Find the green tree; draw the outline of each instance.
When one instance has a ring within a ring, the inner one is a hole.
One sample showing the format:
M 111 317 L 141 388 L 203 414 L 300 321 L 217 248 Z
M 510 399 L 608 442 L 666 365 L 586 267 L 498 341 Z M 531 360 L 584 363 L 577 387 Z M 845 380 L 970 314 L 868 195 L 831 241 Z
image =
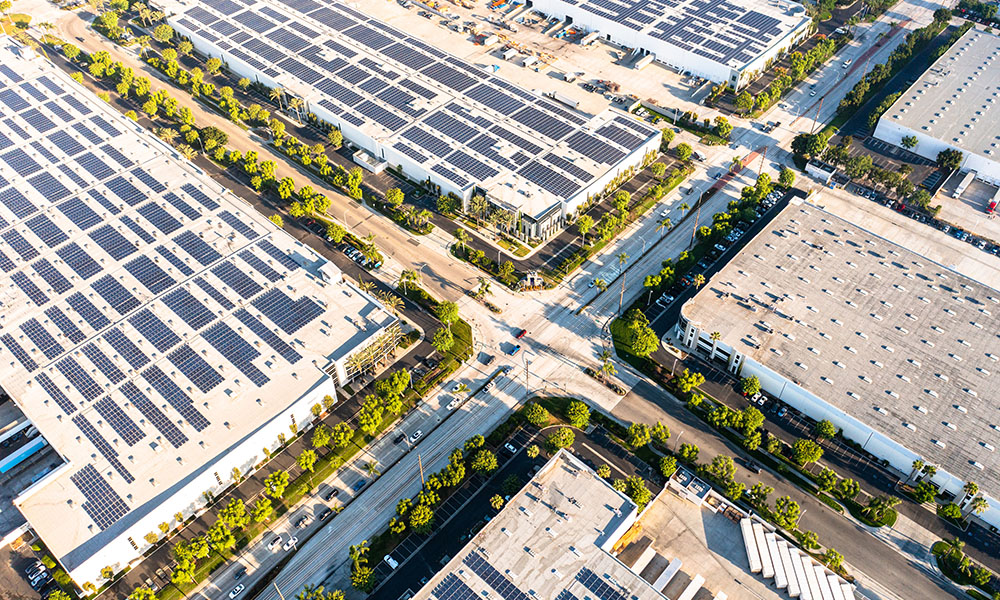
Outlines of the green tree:
M 491 507 L 495 510 L 500 511 L 504 504 L 504 498 L 499 495 L 493 495 L 489 500 Z
M 916 500 L 921 503 L 928 503 L 933 502 L 938 492 L 938 488 L 932 483 L 926 480 L 919 482 L 913 492 L 913 495 Z
M 127 600 L 157 600 L 156 594 L 150 589 L 144 586 L 133 589 L 135 590 L 127 597 Z M 70 596 L 60 589 L 57 592 L 49 596 L 48 595 L 49 600 L 69 600 Z
M 335 448 L 342 448 L 347 446 L 353 438 L 354 431 L 348 423 L 343 422 L 337 424 L 331 429 L 330 440 L 331 445 Z
M 646 486 L 645 482 L 641 477 L 633 475 L 627 478 L 625 482 L 625 494 L 636 503 L 639 511 L 642 511 L 652 498 L 652 493 Z
M 628 429 L 626 442 L 633 450 L 648 445 L 651 440 L 651 434 L 650 429 L 645 423 L 632 423 Z
M 548 446 L 553 452 L 559 449 L 568 447 L 572 445 L 575 439 L 575 435 L 572 429 L 565 427 L 561 427 L 547 438 L 546 442 Z
M 326 424 L 322 423 L 315 427 L 311 439 L 311 444 L 313 448 L 321 448 L 327 446 L 330 441 L 330 429 Z
M 267 476 L 264 481 L 264 494 L 272 498 L 277 500 L 281 498 L 289 482 L 289 474 L 283 470 L 278 470 Z
M 779 185 L 785 188 L 791 188 L 795 181 L 795 173 L 790 168 L 786 167 L 782 167 L 779 176 Z
M 832 548 L 828 548 L 823 556 L 823 562 L 832 570 L 836 572 L 841 570 L 843 562 L 843 557 L 839 552 Z
M 754 506 L 759 508 L 766 505 L 768 496 L 773 492 L 773 488 L 764 484 L 761 482 L 757 482 L 752 486 L 750 491 L 747 496 L 748 501 Z
M 748 114 L 754 109 L 755 99 L 748 91 L 745 90 L 737 96 L 736 103 L 736 107 L 739 112 L 744 115 Z
M 315 465 L 318 457 L 315 451 L 316 450 L 308 449 L 300 453 L 296 460 L 296 461 L 300 468 L 311 473 L 314 472 Z
M 675 378 L 675 384 L 680 392 L 686 394 L 701 386 L 706 381 L 703 375 L 697 372 L 692 372 L 686 369 L 682 373 Z
M 576 224 L 578 232 L 579 232 L 583 239 L 583 245 L 586 246 L 586 237 L 588 233 L 594 227 L 594 221 L 592 217 L 585 214 L 578 219 Z
M 791 499 L 789 496 L 784 496 L 777 498 L 773 515 L 775 523 L 781 527 L 788 530 L 793 530 L 797 528 L 798 520 L 801 514 L 801 510 L 799 504 Z
M 491 451 L 487 449 L 481 449 L 475 456 L 470 466 L 474 470 L 481 473 L 489 473 L 494 471 L 499 467 L 496 455 Z
M 566 411 L 566 416 L 572 426 L 580 429 L 584 429 L 588 426 L 590 418 L 590 410 L 584 401 L 573 400 L 568 405 Z
M 685 162 L 689 160 L 693 154 L 693 150 L 690 145 L 686 143 L 682 143 L 675 147 L 675 153 L 678 159 Z
M 245 503 L 240 499 L 236 498 L 232 498 L 229 502 L 226 507 L 219 511 L 219 519 L 231 529 L 238 530 L 244 529 L 250 522 L 251 516 L 247 511 Z
M 459 313 L 457 304 L 455 302 L 447 301 L 441 301 L 435 309 L 435 314 L 439 320 L 450 328 L 459 318 Z
M 751 375 L 748 377 L 744 377 L 741 381 L 741 390 L 744 396 L 752 396 L 758 393 L 760 393 L 761 389 L 760 381 L 756 375 Z
M 818 439 L 833 439 L 837 433 L 837 428 L 833 425 L 831 421 L 825 419 L 816 423 L 813 430 L 814 436 Z
M 860 491 L 860 485 L 853 479 L 846 478 L 838 481 L 834 489 L 834 494 L 839 498 L 845 501 L 849 501 L 854 499 Z
M 526 454 L 529 458 L 533 459 L 539 456 L 540 450 L 538 446 L 534 444 L 528 446 L 526 450 Z
M 410 529 L 417 533 L 425 534 L 430 532 L 433 526 L 434 520 L 434 513 L 432 508 L 425 504 L 420 504 L 410 510 L 409 521 Z
M 447 352 L 454 344 L 454 337 L 449 328 L 442 327 L 436 331 L 432 339 L 432 346 L 439 352 L 443 354 Z
M 661 151 L 665 152 L 675 137 L 675 133 L 672 129 L 664 128 L 661 132 L 661 143 L 660 145 Z
M 609 465 L 604 464 L 597 468 L 596 473 L 600 478 L 604 479 L 608 479 L 611 474 L 611 470 Z
M 384 407 L 377 397 L 373 395 L 367 395 L 357 416 L 360 429 L 370 436 L 376 433 L 383 420 Z
M 901 139 L 901 143 L 902 147 L 908 150 L 912 150 L 914 148 L 918 145 L 918 139 L 914 136 L 910 135 L 908 136 L 903 136 Z
M 74 45 L 69 43 L 65 43 L 62 47 L 62 51 L 65 57 L 71 61 L 75 60 L 75 58 L 79 56 L 81 51 L 78 47 Z
M 368 593 L 374 588 L 375 583 L 374 570 L 370 567 L 362 565 L 352 569 L 351 582 L 352 587 L 360 591 Z
M 719 483 L 724 485 L 733 481 L 736 471 L 736 467 L 732 457 L 720 454 L 715 456 L 712 461 L 706 469 L 706 473 L 716 480 Z
M 338 590 L 331 590 L 328 593 L 322 585 L 316 586 L 308 583 L 296 597 L 296 600 L 345 600 L 344 592 Z
M 964 160 L 964 155 L 960 150 L 952 149 L 945 149 L 938 153 L 936 160 L 937 165 L 942 168 L 954 171 L 960 168 Z
M 662 178 L 665 174 L 667 169 L 666 165 L 660 162 L 654 162 L 650 167 L 651 172 L 655 178 Z
M 679 452 L 679 457 L 681 461 L 690 464 L 696 463 L 699 453 L 698 445 L 687 443 L 681 445 Z
M 547 425 L 550 419 L 550 414 L 546 409 L 536 402 L 528 402 L 522 410 L 523 416 L 531 423 L 537 427 L 541 428 Z
M 823 451 L 821 447 L 811 440 L 807 439 L 800 439 L 795 442 L 792 447 L 792 457 L 795 462 L 801 466 L 817 461 L 822 457 Z
M 515 267 L 511 261 L 505 259 L 498 268 L 498 272 L 501 278 L 505 279 L 511 276 L 515 272 Z
M 675 458 L 671 456 L 663 456 L 660 460 L 659 468 L 661 473 L 664 477 L 669 479 L 677 470 L 677 462 Z
M 162 43 L 166 43 L 173 37 L 174 31 L 168 24 L 160 24 L 153 30 L 153 38 Z
M 829 492 L 833 490 L 838 480 L 838 478 L 835 472 L 828 468 L 824 468 L 817 476 L 816 481 L 819 489 L 824 492 Z

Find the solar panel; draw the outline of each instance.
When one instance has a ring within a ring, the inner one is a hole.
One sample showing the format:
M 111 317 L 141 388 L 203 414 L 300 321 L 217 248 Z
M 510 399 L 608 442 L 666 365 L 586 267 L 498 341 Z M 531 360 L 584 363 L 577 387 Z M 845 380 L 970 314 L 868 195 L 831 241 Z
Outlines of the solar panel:
M 84 510 L 101 531 L 106 530 L 123 517 L 129 512 L 128 506 L 92 465 L 87 465 L 71 476 L 71 480 L 86 499 L 81 505 Z
M 73 343 L 81 343 L 86 337 L 73 321 L 68 318 L 62 310 L 57 307 L 51 307 L 45 311 L 45 315 L 59 328 L 63 335 Z
M 558 119 L 531 106 L 527 106 L 511 116 L 513 120 L 538 133 L 553 140 L 560 140 L 574 130 L 573 126 Z
M 311 299 L 304 297 L 293 301 L 283 290 L 272 288 L 250 303 L 287 334 L 292 334 L 319 317 L 324 312 L 322 306 Z
M 47 259 L 42 258 L 33 263 L 32 267 L 35 271 L 48 285 L 54 293 L 61 294 L 72 289 L 72 285 L 67 278 L 60 273 Z
M 36 108 L 31 108 L 33 109 L 24 112 L 21 116 L 22 119 L 38 131 L 43 134 L 55 128 L 55 124 L 47 117 Z
M 468 174 L 475 179 L 481 182 L 498 174 L 498 170 L 460 150 L 457 150 L 447 157 L 446 161 L 453 166 Z
M 49 359 L 53 359 L 64 352 L 63 348 L 48 331 L 44 329 L 40 322 L 35 318 L 31 318 L 21 324 L 20 328 L 36 347 Z
M 101 217 L 88 205 L 78 196 L 57 205 L 57 209 L 62 213 L 79 228 L 84 231 L 97 224 L 102 221 Z
M 109 330 L 104 336 L 105 341 L 124 359 L 126 360 L 133 369 L 139 369 L 148 364 L 150 360 L 120 329 L 115 328 Z
M 4 334 L 0 339 L 8 349 L 18 360 L 27 371 L 31 372 L 37 369 L 37 363 L 31 357 L 17 342 L 10 334 Z
M 141 305 L 140 301 L 132 294 L 118 281 L 112 275 L 107 275 L 97 280 L 92 284 L 92 288 L 117 312 L 122 316 Z
M 157 392 L 198 432 L 207 428 L 210 423 L 193 405 L 192 401 L 183 390 L 157 366 L 153 365 L 143 372 L 143 376 Z
M 112 225 L 108 224 L 101 227 L 90 233 L 89 237 L 114 259 L 119 261 L 137 251 L 135 244 L 131 242 L 123 235 L 115 229 Z
M 121 166 L 125 168 L 130 168 L 133 164 L 133 162 L 110 144 L 105 144 L 99 148 Z
M 190 230 L 186 230 L 174 238 L 173 241 L 204 267 L 219 259 L 222 255 L 216 250 Z
M 42 388 L 64 413 L 68 415 L 76 412 L 77 408 L 50 378 L 45 373 L 41 373 L 34 378 Z
M 103 138 L 95 133 L 83 122 L 78 122 L 72 126 L 77 132 L 85 138 L 92 144 L 102 144 Z M 72 96 L 68 96 L 68 98 L 72 98 Z
M 139 207 L 138 212 L 142 216 L 161 232 L 168 235 L 181 228 L 181 223 L 155 202 L 151 202 Z
M 68 235 L 64 232 L 44 214 L 40 214 L 28 220 L 26 224 L 31 231 L 44 243 L 50 248 L 52 248 L 68 239 Z
M 120 216 L 120 221 L 124 224 L 144 242 L 148 244 L 151 244 L 155 242 L 155 238 L 142 227 L 133 219 L 127 215 Z
M 83 397 L 89 400 L 93 400 L 101 395 L 102 389 L 90 375 L 71 357 L 66 357 L 55 364 L 57 369 Z
M 96 115 L 91 116 L 90 120 L 106 133 L 109 137 L 115 137 L 119 136 L 123 133 L 120 131 L 110 123 L 100 116 L 95 114 Z
M 483 581 L 493 589 L 505 600 L 530 600 L 530 597 L 522 591 L 487 561 L 475 552 L 471 552 L 463 559 L 463 563 L 470 567 Z
M 512 114 L 517 110 L 524 106 L 523 102 L 485 83 L 481 83 L 467 92 L 468 97 L 491 109 L 505 116 Z
M 192 220 L 196 220 L 200 218 L 201 214 L 189 204 L 172 192 L 169 192 L 162 197 L 166 200 L 186 217 Z
M 180 337 L 161 320 L 148 308 L 144 308 L 129 319 L 129 323 L 153 345 L 159 352 L 165 352 L 182 341 Z
M 129 381 L 121 386 L 121 391 L 129 402 L 149 421 L 174 448 L 178 448 L 188 441 L 187 437 L 149 398 L 145 396 L 133 382 Z
M 208 295 L 211 298 L 221 305 L 224 309 L 229 310 L 236 306 L 224 295 L 213 286 L 201 277 L 194 278 L 195 283 L 205 291 Z
M 206 307 L 189 292 L 185 289 L 181 288 L 164 296 L 163 301 L 166 305 L 196 331 L 215 320 L 216 317 L 214 313 Z
M 17 218 L 24 218 L 37 211 L 37 209 L 21 192 L 13 187 L 0 190 L 0 200 Z
M 240 258 L 246 262 L 251 267 L 270 281 L 275 282 L 283 276 L 268 265 L 261 259 L 249 250 L 244 250 L 239 253 Z
M 167 356 L 170 362 L 194 384 L 202 393 L 206 393 L 221 383 L 224 379 L 209 364 L 188 345 L 185 344 Z
M 57 256 L 61 259 L 80 277 L 85 280 L 101 272 L 102 268 L 93 258 L 74 242 L 71 243 L 56 251 Z
M 103 437 L 96 429 L 90 421 L 83 414 L 78 414 L 72 418 L 74 423 L 86 437 L 104 457 L 109 463 L 121 476 L 126 483 L 134 482 L 134 478 L 131 474 L 118 459 L 118 453 Z
M 29 261 L 39 256 L 39 252 L 17 231 L 12 229 L 6 232 L 0 236 L 24 261 Z
M 258 233 L 254 231 L 252 227 L 238 217 L 227 210 L 218 213 L 218 216 L 236 231 L 249 240 L 253 240 L 260 236 Z
M 124 265 L 125 269 L 153 294 L 158 295 L 175 284 L 175 280 L 171 277 L 148 256 L 142 255 Z
M 72 194 L 69 190 L 49 172 L 43 172 L 31 177 L 27 180 L 39 193 L 52 203 L 54 203 Z
M 101 372 L 113 384 L 120 383 L 125 377 L 121 370 L 112 362 L 108 358 L 105 354 L 92 343 L 82 347 L 82 352 Z
M 528 180 L 538 185 L 544 190 L 560 198 L 568 198 L 574 194 L 581 186 L 581 185 L 537 161 L 533 161 L 519 171 L 519 174 Z
M 587 567 L 583 567 L 577 575 L 575 579 L 590 591 L 596 595 L 598 600 L 629 600 L 628 595 L 624 594 L 616 588 L 612 586 L 599 576 Z
M 10 272 L 16 268 L 15 264 L 4 254 L 0 251 L 0 268 L 5 272 Z
M 260 248 L 280 264 L 288 271 L 294 271 L 300 267 L 298 263 L 289 255 L 278 248 L 269 240 L 265 239 L 260 242 L 257 246 Z
M 67 297 L 67 302 L 73 310 L 77 312 L 93 329 L 98 330 L 110 324 L 110 320 L 79 292 Z
M 128 414 L 113 400 L 109 397 L 104 397 L 96 402 L 94 406 L 98 413 L 114 430 L 129 447 L 133 446 L 144 438 L 145 434 Z
M 260 320 L 254 317 L 245 309 L 241 308 L 234 313 L 237 318 L 257 336 L 291 364 L 295 364 L 303 357 L 276 334 L 265 326 Z
M 214 268 L 211 272 L 215 275 L 240 296 L 245 299 L 255 295 L 261 291 L 262 286 L 251 278 L 243 271 L 239 270 L 232 262 L 226 261 Z
M 119 208 L 102 194 L 94 189 L 92 189 L 87 192 L 89 196 L 99 203 L 99 204 L 113 215 L 117 215 L 121 212 Z
M 249 380 L 258 387 L 265 385 L 270 379 L 251 362 L 260 356 L 259 352 L 228 325 L 224 321 L 211 326 L 203 332 L 202 337 L 207 341 L 225 358 L 247 376 Z
M 203 192 L 192 184 L 188 183 L 182 186 L 181 189 L 192 198 L 204 206 L 208 209 L 213 211 L 219 208 L 219 204 L 210 198 Z
M 471 588 L 462 581 L 461 581 L 454 573 L 450 573 L 432 590 L 432 595 L 439 600 L 475 600 L 479 597 Z
M 165 258 L 170 263 L 172 267 L 177 269 L 185 276 L 189 276 L 194 273 L 193 269 L 186 265 L 181 259 L 161 245 L 156 247 L 156 252 Z
M 50 300 L 24 272 L 17 272 L 12 275 L 11 279 L 28 297 L 28 298 L 38 306 L 42 306 Z

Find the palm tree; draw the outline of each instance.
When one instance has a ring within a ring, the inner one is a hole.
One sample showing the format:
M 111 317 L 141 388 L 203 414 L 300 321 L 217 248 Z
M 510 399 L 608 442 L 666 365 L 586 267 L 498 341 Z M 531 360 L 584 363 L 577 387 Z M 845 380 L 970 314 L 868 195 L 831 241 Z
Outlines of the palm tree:
M 280 87 L 275 87 L 270 90 L 269 96 L 272 101 L 276 101 L 281 109 L 285 93 L 284 89 Z
M 460 383 L 455 389 L 455 393 L 458 394 L 468 393 L 470 390 L 469 386 L 464 383 Z
M 622 267 L 622 279 L 620 297 L 619 314 L 620 316 L 623 308 L 623 300 L 624 290 L 627 272 L 624 267 L 625 264 L 628 260 L 630 258 L 628 254 L 622 251 L 617 257 L 619 266 Z
M 362 565 L 367 563 L 366 555 L 369 550 L 367 540 L 364 540 L 358 544 L 350 546 L 349 551 L 349 555 L 352 562 L 356 565 Z
M 700 274 L 695 275 L 693 279 L 693 284 L 697 290 L 705 283 L 705 278 L 703 274 L 699 273 Z
M 377 263 L 381 256 L 376 245 L 370 241 L 366 243 L 362 244 L 361 251 L 363 257 L 373 264 Z
M 600 278 L 595 278 L 593 281 L 594 285 L 599 288 L 600 291 L 603 292 L 607 290 L 607 282 Z
M 690 210 L 690 206 L 686 203 L 682 203 L 679 207 L 679 208 L 682 212 L 682 214 L 687 211 Z
M 977 496 L 969 503 L 968 508 L 971 513 L 979 515 L 986 511 L 990 507 L 988 502 L 982 495 Z
M 504 231 L 509 231 L 516 221 L 516 218 L 514 214 L 506 210 L 501 210 L 494 213 L 497 215 L 496 222 L 498 229 L 502 227 Z
M 146 35 L 136 37 L 136 43 L 140 49 L 141 56 L 145 57 L 147 51 L 152 45 L 150 36 Z
M 467 245 L 470 238 L 469 234 L 462 228 L 458 228 L 454 233 L 454 237 L 456 238 L 456 242 L 459 246 L 463 248 L 467 248 Z
M 162 140 L 172 145 L 179 135 L 178 131 L 172 128 L 166 127 L 157 128 L 156 135 Z
M 419 285 L 420 281 L 420 274 L 416 271 L 409 269 L 403 269 L 400 275 L 399 284 L 403 288 L 405 293 L 407 290 L 407 284 Z
M 721 334 L 717 331 L 710 332 L 710 338 L 712 341 L 712 345 L 711 356 L 710 360 L 714 360 L 716 354 L 718 343 L 721 338 Z
M 599 371 L 600 378 L 603 380 L 610 375 L 614 375 L 616 371 L 611 361 L 613 355 L 611 351 L 607 349 L 603 349 L 599 356 L 601 363 Z
M 363 468 L 368 475 L 373 478 L 377 478 L 381 473 L 378 467 L 378 462 L 373 460 L 365 464 Z
M 732 160 L 730 167 L 730 172 L 736 172 L 743 169 L 743 165 L 742 160 L 739 156 L 735 156 Z
M 665 217 L 659 221 L 656 228 L 656 232 L 658 233 L 662 230 L 667 232 L 672 226 L 672 221 L 669 217 Z
M 381 302 L 388 310 L 394 314 L 397 314 L 402 307 L 403 303 L 399 297 L 391 293 L 383 291 L 378 291 L 378 297 Z
M 924 461 L 920 459 L 913 460 L 911 467 L 911 472 L 906 481 L 908 485 L 921 471 L 925 465 Z
M 474 215 L 477 224 L 479 224 L 482 216 L 488 208 L 489 204 L 484 196 L 476 194 L 478 195 L 472 197 L 469 204 L 469 212 Z
M 297 120 L 301 122 L 301 114 L 300 109 L 304 106 L 304 102 L 301 98 L 297 97 L 292 97 L 288 103 L 290 108 L 295 110 L 296 114 Z
M 477 294 L 480 298 L 490 295 L 492 295 L 491 284 L 488 279 L 483 277 L 479 277 L 479 288 Z
M 964 557 L 964 550 L 965 542 L 956 537 L 953 540 L 944 542 L 948 548 L 944 556 L 951 559 L 958 560 L 962 557 Z
M 375 288 L 375 283 L 370 281 L 366 281 L 359 278 L 357 287 L 364 292 L 369 293 Z
M 187 160 L 193 160 L 197 154 L 196 150 L 189 145 L 185 144 L 181 144 L 177 149 L 180 154 Z

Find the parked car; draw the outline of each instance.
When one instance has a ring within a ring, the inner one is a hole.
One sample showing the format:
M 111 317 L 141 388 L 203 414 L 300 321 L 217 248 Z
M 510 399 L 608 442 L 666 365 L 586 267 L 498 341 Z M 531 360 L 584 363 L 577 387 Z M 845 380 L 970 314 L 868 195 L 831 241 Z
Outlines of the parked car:
M 485 390 L 490 390 L 495 386 L 495 382 L 493 380 L 489 380 L 484 387 Z
M 292 535 L 283 545 L 283 550 L 288 551 L 297 544 L 298 540 L 296 536 Z
M 392 570 L 396 569 L 399 565 L 398 561 L 397 561 L 388 554 L 384 556 L 384 561 Z
M 524 338 L 527 333 L 526 329 L 522 329 L 515 335 L 516 339 L 520 339 Z
M 496 355 L 488 355 L 486 359 L 484 365 L 488 366 L 494 363 L 496 359 Z
M 332 512 L 332 510 L 328 508 L 326 508 L 320 513 L 318 517 L 320 521 L 321 521 L 325 520 L 331 516 Z
M 453 399 L 447 404 L 446 409 L 450 411 L 455 409 L 460 405 L 460 401 L 456 398 L 457 399 Z
M 754 461 L 747 459 L 744 464 L 746 468 L 753 473 L 758 474 L 761 472 L 761 466 Z
M 410 435 L 409 440 L 411 444 L 417 442 L 422 436 L 423 435 L 422 430 L 417 429 L 414 433 Z
M 240 568 L 234 573 L 234 580 L 238 580 L 245 576 L 247 572 L 247 567 L 244 566 Z
M 339 488 L 332 488 L 325 494 L 324 499 L 325 501 L 329 502 L 339 494 Z
M 405 433 L 400 432 L 393 440 L 393 444 L 397 445 L 403 442 L 406 438 L 406 437 Z
M 295 527 L 299 529 L 307 527 L 312 521 L 311 517 L 307 515 L 303 515 L 295 522 Z
M 504 444 L 504 448 L 510 452 L 512 453 L 516 453 L 518 451 L 517 450 L 513 445 L 508 442 Z
M 507 352 L 508 355 L 513 356 L 517 354 L 520 351 L 521 347 L 520 345 L 515 345 L 511 350 Z
M 24 573 L 29 576 L 36 572 L 45 568 L 42 562 L 36 559 L 29 564 L 24 568 Z
M 233 599 L 240 595 L 244 591 L 245 587 L 244 584 L 240 584 L 233 588 L 228 597 L 231 599 Z
M 267 548 L 269 551 L 273 551 L 281 545 L 282 539 L 280 535 L 277 535 L 267 543 Z

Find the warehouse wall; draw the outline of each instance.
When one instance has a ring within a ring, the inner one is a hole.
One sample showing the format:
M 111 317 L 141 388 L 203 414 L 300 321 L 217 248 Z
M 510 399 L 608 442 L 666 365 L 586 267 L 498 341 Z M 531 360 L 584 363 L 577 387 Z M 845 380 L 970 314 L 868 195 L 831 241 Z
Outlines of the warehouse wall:
M 874 136 L 880 140 L 902 147 L 902 137 L 913 136 L 917 138 L 919 144 L 911 151 L 931 160 L 936 160 L 938 153 L 947 149 L 955 149 L 964 153 L 965 159 L 960 169 L 964 172 L 976 170 L 978 178 L 995 185 L 1000 185 L 1000 160 L 991 160 L 978 154 L 970 153 L 967 149 L 957 145 L 953 145 L 934 137 L 923 131 L 912 129 L 901 124 L 896 120 L 889 117 L 888 113 L 879 119 Z

